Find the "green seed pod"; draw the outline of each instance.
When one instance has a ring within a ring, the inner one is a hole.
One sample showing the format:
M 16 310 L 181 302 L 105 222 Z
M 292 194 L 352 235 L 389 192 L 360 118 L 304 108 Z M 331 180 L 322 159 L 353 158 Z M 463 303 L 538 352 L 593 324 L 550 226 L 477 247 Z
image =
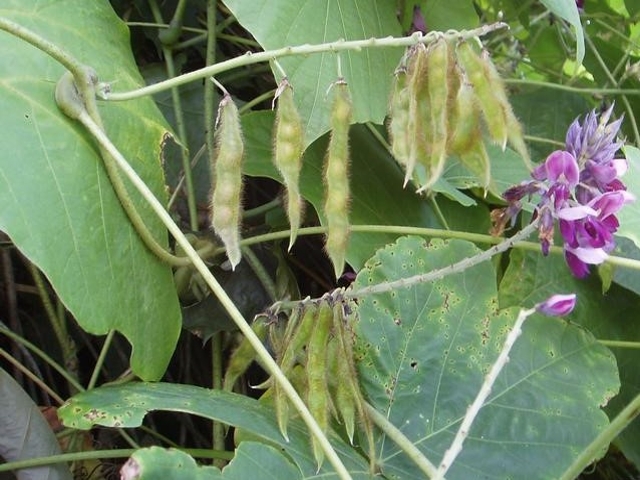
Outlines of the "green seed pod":
M 496 84 L 495 80 L 491 81 L 487 64 L 476 52 L 469 41 L 459 43 L 457 50 L 457 58 L 466 75 L 473 87 L 477 101 L 484 117 L 488 132 L 493 141 L 505 149 L 508 138 L 508 128 L 503 100 L 506 96 L 502 82 Z
M 359 383 L 353 348 L 354 340 L 354 334 L 351 323 L 352 319 L 345 313 L 345 309 L 350 310 L 349 305 L 338 301 L 334 307 L 334 335 L 337 340 L 338 348 L 337 356 L 341 359 L 340 386 L 343 391 L 336 391 L 336 407 L 342 416 L 348 436 L 352 440 L 353 433 L 350 429 L 348 422 L 352 407 L 354 408 L 368 442 L 371 471 L 375 471 L 375 444 L 373 436 L 373 427 L 365 409 L 365 401 Z
M 411 93 L 408 87 L 408 81 L 406 68 L 399 68 L 395 74 L 395 79 L 389 104 L 389 115 L 388 128 L 389 136 L 391 140 L 392 152 L 397 162 L 405 169 L 408 164 L 410 155 L 411 141 L 409 134 L 409 114 Z
M 330 400 L 327 377 L 328 360 L 327 355 L 327 347 L 333 324 L 333 308 L 327 299 L 321 300 L 315 325 L 309 341 L 306 366 L 307 388 L 306 402 L 310 412 L 324 433 L 328 430 L 329 422 Z M 324 457 L 324 452 L 314 436 L 312 438 L 312 444 L 313 452 L 319 468 L 321 467 Z
M 327 232 L 325 248 L 327 253 L 333 264 L 336 277 L 340 276 L 344 268 L 345 258 L 349 234 L 349 220 L 348 216 L 349 208 L 350 191 L 348 174 L 349 160 L 349 131 L 352 115 L 352 105 L 347 85 L 344 80 L 340 80 L 333 85 L 334 96 L 331 112 L 331 134 L 326 157 L 324 174 L 325 180 L 325 197 L 324 208 L 327 224 Z
M 293 90 L 286 77 L 279 86 L 277 96 L 277 105 L 274 135 L 274 162 L 283 178 L 287 193 L 286 199 L 287 205 L 287 213 L 291 229 L 289 251 L 295 241 L 299 227 L 301 223 L 303 202 L 299 190 L 299 178 L 302 165 L 302 156 L 304 145 L 304 137 L 302 123 L 293 98 Z
M 310 337 L 316 323 L 317 307 L 314 303 L 310 303 L 304 306 L 304 311 L 292 318 L 294 321 L 288 325 L 285 331 L 283 343 L 284 349 L 279 356 L 278 363 L 284 374 L 288 376 L 291 371 L 295 368 L 297 357 L 302 354 L 305 346 L 308 345 Z M 288 439 L 287 431 L 287 427 L 289 416 L 289 405 L 287 397 L 277 382 L 274 382 L 273 387 L 274 402 L 279 429 L 285 438 Z
M 404 183 L 404 187 L 412 179 L 414 170 L 418 161 L 431 157 L 431 148 L 432 134 L 428 127 L 430 119 L 430 100 L 429 89 L 427 61 L 428 54 L 426 48 L 423 44 L 417 44 L 411 51 L 408 63 L 408 75 L 410 103 L 409 108 L 409 119 L 408 128 L 410 145 L 409 158 L 407 162 Z
M 233 270 L 241 260 L 240 237 L 242 182 L 242 161 L 244 153 L 244 147 L 239 116 L 237 108 L 231 97 L 227 93 L 220 102 L 218 114 L 218 127 L 216 133 L 216 149 L 213 170 L 215 181 L 212 198 L 212 219 L 211 223 L 216 233 L 222 241 L 226 249 L 228 258 Z
M 486 71 L 486 75 L 503 110 L 507 128 L 507 137 L 510 144 L 516 152 L 520 154 L 527 167 L 532 168 L 530 157 L 525 143 L 521 124 L 516 118 L 508 98 L 506 88 L 502 79 L 486 51 L 483 51 L 482 58 Z
M 226 370 L 223 382 L 223 390 L 228 391 L 232 391 L 234 385 L 237 379 L 247 370 L 250 365 L 256 358 L 256 353 L 253 347 L 247 338 L 243 338 L 238 346 L 231 355 L 228 366 Z M 261 341 L 264 341 L 267 336 L 268 330 L 267 322 L 262 318 L 258 318 L 252 323 L 251 328 Z
M 335 414 L 336 420 L 341 421 L 345 428 L 349 440 L 353 445 L 353 438 L 355 430 L 356 418 L 356 400 L 349 379 L 351 372 L 344 351 L 337 336 L 331 339 L 327 348 L 328 360 L 329 364 L 328 368 L 330 384 L 332 388 L 333 398 L 335 406 Z
M 454 126 L 453 131 L 450 132 L 448 140 L 448 150 L 459 157 L 461 162 L 468 170 L 479 178 L 482 186 L 487 189 L 491 175 L 489 158 L 484 145 L 480 124 L 480 113 L 478 105 L 475 101 L 473 89 L 463 73 L 460 84 L 449 118 L 450 125 Z
M 449 83 L 449 52 L 448 43 L 441 37 L 429 47 L 426 58 L 427 78 L 427 89 L 429 101 L 428 119 L 426 119 L 427 131 L 430 132 L 431 143 L 429 155 L 418 159 L 426 168 L 428 175 L 427 182 L 419 188 L 417 192 L 422 192 L 432 187 L 442 174 L 447 156 L 448 117 Z

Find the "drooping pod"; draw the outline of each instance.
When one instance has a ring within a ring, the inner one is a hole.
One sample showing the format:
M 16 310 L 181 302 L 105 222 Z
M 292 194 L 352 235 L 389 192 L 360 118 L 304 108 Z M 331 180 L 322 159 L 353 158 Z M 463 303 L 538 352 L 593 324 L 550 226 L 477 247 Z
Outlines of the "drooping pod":
M 325 249 L 333 265 L 336 277 L 340 276 L 344 268 L 345 259 L 350 227 L 348 214 L 349 210 L 350 191 L 349 182 L 349 131 L 352 115 L 352 104 L 347 84 L 344 80 L 340 79 L 332 86 L 333 102 L 331 109 L 331 133 L 325 163 L 324 175 L 325 183 L 325 194 L 324 211 L 327 223 L 327 231 Z
M 459 43 L 457 50 L 457 57 L 469 80 L 472 85 L 489 134 L 492 140 L 504 149 L 508 141 L 521 156 L 526 164 L 530 165 L 529 154 L 523 139 L 521 126 L 514 114 L 508 99 L 505 86 L 493 63 L 486 53 L 479 55 L 468 41 Z
M 442 37 L 429 46 L 426 57 L 427 83 L 427 90 L 429 102 L 428 115 L 426 119 L 426 127 L 430 135 L 430 148 L 429 154 L 418 159 L 425 166 L 428 176 L 426 183 L 419 188 L 418 193 L 427 190 L 439 179 L 442 174 L 447 156 L 448 117 L 449 91 L 449 53 L 448 42 Z
M 211 205 L 212 215 L 211 225 L 224 244 L 232 270 L 241 261 L 240 239 L 242 187 L 242 162 L 244 154 L 244 146 L 239 115 L 237 107 L 229 94 L 225 94 L 219 105 L 216 135 L 216 151 L 212 159 L 213 163 L 214 186 Z
M 330 398 L 327 375 L 328 368 L 327 347 L 331 333 L 333 321 L 333 309 L 329 299 L 323 299 L 320 303 L 314 328 L 309 339 L 306 367 L 307 389 L 306 402 L 310 412 L 323 432 L 327 432 L 329 426 Z M 324 451 L 313 435 L 312 437 L 312 449 L 319 469 L 323 463 Z
M 237 379 L 247 370 L 251 363 L 255 360 L 257 355 L 254 348 L 245 336 L 231 355 L 225 374 L 223 382 L 223 390 L 228 391 L 232 391 L 234 385 Z M 268 330 L 268 325 L 264 318 L 256 318 L 252 324 L 251 327 L 258 338 L 263 342 L 267 336 Z
M 448 150 L 459 157 L 461 162 L 468 170 L 479 178 L 481 185 L 485 188 L 489 187 L 491 173 L 489 158 L 484 145 L 480 124 L 481 114 L 474 96 L 473 88 L 467 79 L 465 73 L 461 72 L 460 83 L 450 113 L 450 124 L 454 128 L 449 132 L 448 143 Z
M 409 113 L 411 94 L 408 84 L 407 68 L 404 65 L 396 70 L 388 111 L 389 113 L 388 130 L 391 143 L 392 153 L 397 162 L 405 169 L 409 162 L 411 143 L 409 128 Z
M 410 145 L 409 156 L 406 166 L 405 172 L 404 187 L 412 179 L 414 170 L 417 162 L 430 157 L 431 151 L 432 134 L 428 127 L 430 120 L 430 102 L 428 77 L 429 73 L 427 66 L 427 48 L 422 44 L 417 44 L 410 50 L 407 70 L 410 101 L 409 108 L 409 119 L 408 128 Z
M 505 120 L 507 127 L 507 140 L 516 152 L 520 154 L 525 164 L 532 169 L 529 153 L 524 140 L 522 127 L 515 115 L 508 99 L 506 88 L 503 81 L 494 64 L 491 60 L 488 53 L 483 50 L 482 56 L 489 81 L 493 88 L 496 96 L 503 109 Z
M 304 353 L 304 348 L 308 343 L 316 322 L 317 312 L 317 307 L 315 303 L 310 303 L 304 306 L 303 313 L 296 313 L 285 330 L 282 350 L 278 355 L 277 361 L 283 373 L 288 376 L 295 366 L 297 358 Z M 276 416 L 279 428 L 285 439 L 288 440 L 287 429 L 289 414 L 289 402 L 283 390 L 277 382 L 273 382 L 273 391 Z
M 293 96 L 293 89 L 285 77 L 279 85 L 276 95 L 277 103 L 273 147 L 274 153 L 273 157 L 275 165 L 283 178 L 286 189 L 286 208 L 291 230 L 289 246 L 290 250 L 296 238 L 299 227 L 301 223 L 303 203 L 299 190 L 299 178 L 302 165 L 302 157 L 304 146 L 304 136 L 301 118 L 296 107 Z
M 351 309 L 348 303 L 337 301 L 334 306 L 334 319 L 333 323 L 337 349 L 336 355 L 340 360 L 338 381 L 336 387 L 335 400 L 336 410 L 344 422 L 348 437 L 353 444 L 354 426 L 352 415 L 355 413 L 363 430 L 368 443 L 371 472 L 375 470 L 374 466 L 376 457 L 373 433 L 373 427 L 365 408 L 365 400 L 360 387 L 353 348 L 355 334 L 352 329 L 351 318 L 345 312 Z
M 467 41 L 459 43 L 457 50 L 457 58 L 467 77 L 473 88 L 476 100 L 483 115 L 487 128 L 489 134 L 493 141 L 505 149 L 508 138 L 506 119 L 503 107 L 499 100 L 495 90 L 495 86 L 490 83 L 486 67 L 485 62 L 476 52 L 470 42 Z

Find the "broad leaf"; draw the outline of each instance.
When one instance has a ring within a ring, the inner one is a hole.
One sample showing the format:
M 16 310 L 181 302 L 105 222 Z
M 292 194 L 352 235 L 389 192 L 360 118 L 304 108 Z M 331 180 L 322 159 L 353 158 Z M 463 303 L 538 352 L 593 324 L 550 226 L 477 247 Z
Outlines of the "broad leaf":
M 95 425 L 130 428 L 139 426 L 148 411 L 160 410 L 189 413 L 240 428 L 269 443 L 276 445 L 285 451 L 307 478 L 317 473 L 325 478 L 334 478 L 335 474 L 329 462 L 325 461 L 319 472 L 312 453 L 307 428 L 298 420 L 290 421 L 288 429 L 289 443 L 283 438 L 278 428 L 274 412 L 256 400 L 237 394 L 188 385 L 161 383 L 133 383 L 121 386 L 106 387 L 84 392 L 75 396 L 59 409 L 59 416 L 66 426 L 81 429 L 88 429 Z M 368 478 L 368 465 L 356 451 L 335 435 L 330 436 L 332 444 L 354 478 Z
M 0 432 L 0 455 L 6 462 L 34 459 L 40 457 L 56 455 L 61 453 L 60 445 L 46 420 L 41 413 L 38 407 L 16 381 L 4 370 L 0 368 Z M 69 480 L 73 478 L 67 464 L 58 464 L 54 465 L 20 470 L 20 480 Z
M 121 478 L 134 478 L 138 480 L 152 480 L 160 478 L 164 480 L 218 480 L 243 480 L 253 477 L 259 470 L 261 479 L 303 479 L 301 472 L 280 452 L 271 446 L 260 443 L 247 441 L 241 444 L 236 451 L 234 458 L 222 472 L 216 467 L 210 466 L 199 466 L 191 456 L 179 450 L 154 447 L 138 450 L 132 455 L 122 471 L 136 476 Z
M 320 2 L 313 0 L 296 1 L 284 0 L 223 0 L 237 19 L 265 49 L 270 49 L 307 44 L 317 44 L 342 40 L 361 40 L 377 37 L 397 36 L 401 34 L 399 25 L 395 18 L 395 2 L 372 2 L 368 0 L 329 0 Z M 388 98 L 394 71 L 403 53 L 403 48 L 365 48 L 360 51 L 339 52 L 342 74 L 348 82 L 354 106 L 354 123 L 372 122 L 381 124 L 386 114 Z M 302 117 L 307 123 L 305 127 L 307 144 L 311 143 L 329 129 L 328 125 L 330 104 L 326 100 L 327 89 L 338 77 L 338 58 L 336 53 L 327 53 L 306 56 L 286 57 L 279 60 L 295 90 L 295 99 Z
M 487 262 L 435 282 L 397 289 L 389 293 L 363 296 L 358 303 L 358 333 L 361 381 L 370 402 L 395 425 L 434 463 L 439 463 L 495 359 L 518 312 L 517 307 L 498 311 L 495 273 L 491 264 Z M 448 479 L 489 478 L 552 478 L 569 465 L 608 423 L 607 417 L 600 409 L 616 392 L 619 386 L 614 358 L 608 350 L 597 343 L 590 333 L 563 320 L 532 316 L 527 322 L 486 402 L 473 423 L 461 453 L 447 474 Z M 388 280 L 404 278 L 448 265 L 480 252 L 471 243 L 457 240 L 428 242 L 416 237 L 405 237 L 376 254 L 359 274 L 354 285 L 356 289 Z M 378 442 L 382 471 L 388 478 L 419 478 L 420 474 L 415 467 L 388 438 L 381 436 Z
M 540 0 L 551 12 L 567 21 L 574 29 L 576 40 L 576 60 L 578 64 L 582 63 L 585 53 L 585 47 L 584 34 L 578 9 L 575 0 Z
M 113 329 L 121 331 L 134 347 L 131 360 L 133 371 L 144 379 L 157 379 L 164 373 L 176 343 L 180 326 L 180 311 L 173 289 L 170 269 L 149 253 L 132 227 L 112 189 L 94 143 L 77 123 L 70 120 L 59 111 L 54 101 L 55 84 L 64 72 L 63 68 L 44 53 L 5 32 L 0 32 L 0 91 L 3 101 L 0 117 L 0 142 L 4 149 L 0 161 L 0 229 L 6 232 L 21 251 L 43 271 L 66 306 L 85 330 L 94 334 L 104 334 Z M 129 46 L 128 32 L 123 22 L 117 18 L 107 1 L 5 0 L 0 8 L 0 15 L 34 31 L 94 68 L 102 81 L 117 80 L 119 88 L 130 88 L 141 83 Z M 107 133 L 160 199 L 164 196 L 163 178 L 160 163 L 162 144 L 168 132 L 165 122 L 150 98 L 125 103 L 100 105 Z M 166 232 L 130 186 L 135 204 L 161 243 L 166 243 Z
M 588 329 L 601 340 L 619 340 L 631 342 L 640 342 L 640 331 L 636 313 L 640 307 L 639 298 L 614 284 L 606 294 L 602 294 L 600 281 L 594 273 L 587 280 L 579 280 L 572 277 L 563 259 L 556 257 L 543 257 L 538 253 L 527 253 L 520 251 L 512 251 L 510 258 L 510 264 L 500 285 L 500 306 L 523 304 L 529 305 L 543 300 L 553 293 L 575 292 L 578 297 L 578 302 L 574 311 L 568 319 Z M 640 351 L 632 348 L 612 348 L 617 360 L 621 382 L 620 393 L 607 405 L 607 412 L 611 415 L 615 415 L 640 393 L 640 372 L 638 368 L 640 364 Z M 640 420 L 636 420 L 620 434 L 616 441 L 627 457 L 640 466 L 640 452 L 637 447 L 640 443 Z M 593 372 L 603 378 L 610 375 L 603 370 Z

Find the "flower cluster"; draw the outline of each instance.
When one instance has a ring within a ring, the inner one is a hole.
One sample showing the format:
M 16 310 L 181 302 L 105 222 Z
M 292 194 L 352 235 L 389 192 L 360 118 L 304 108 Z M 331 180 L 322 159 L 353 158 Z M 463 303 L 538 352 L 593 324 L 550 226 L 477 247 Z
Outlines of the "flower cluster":
M 505 191 L 503 197 L 509 205 L 494 215 L 494 224 L 500 230 L 510 221 L 515 221 L 515 217 L 522 208 L 522 198 L 538 195 L 540 199 L 535 208 L 534 217 L 539 219 L 539 236 L 543 254 L 547 255 L 553 242 L 556 220 L 564 243 L 563 247 L 566 260 L 574 276 L 582 278 L 589 274 L 589 265 L 602 263 L 615 246 L 614 234 L 620 226 L 616 214 L 625 204 L 635 200 L 618 177 L 626 173 L 627 165 L 626 159 L 614 158 L 622 143 L 617 138 L 622 118 L 610 123 L 613 106 L 599 115 L 593 111 L 580 123 L 578 118 L 571 124 L 567 132 L 565 149 L 554 151 L 532 173 L 533 180 L 526 181 Z

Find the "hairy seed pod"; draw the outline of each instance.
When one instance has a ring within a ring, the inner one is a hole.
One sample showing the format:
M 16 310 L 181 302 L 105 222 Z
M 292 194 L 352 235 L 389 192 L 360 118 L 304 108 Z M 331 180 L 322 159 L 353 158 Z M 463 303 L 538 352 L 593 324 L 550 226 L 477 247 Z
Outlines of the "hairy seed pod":
M 482 112 L 488 132 L 493 141 L 505 149 L 508 138 L 508 129 L 502 97 L 506 98 L 502 81 L 498 84 L 490 79 L 486 60 L 480 57 L 469 42 L 465 41 L 460 43 L 457 48 L 457 58 L 466 75 L 473 87 L 479 107 Z
M 331 112 L 331 134 L 326 157 L 324 174 L 325 180 L 325 196 L 324 209 L 327 225 L 327 233 L 325 247 L 327 253 L 332 262 L 336 277 L 340 276 L 344 268 L 345 259 L 350 227 L 348 213 L 349 209 L 350 191 L 348 174 L 349 166 L 349 131 L 352 115 L 352 103 L 347 85 L 344 80 L 340 80 L 333 85 L 333 102 Z
M 355 335 L 351 323 L 351 318 L 344 312 L 350 310 L 349 305 L 341 302 L 336 302 L 334 309 L 334 335 L 337 340 L 338 348 L 337 356 L 342 359 L 342 364 L 339 383 L 343 391 L 336 391 L 336 407 L 342 416 L 348 436 L 352 442 L 353 433 L 348 424 L 351 413 L 351 406 L 348 402 L 352 402 L 368 443 L 371 472 L 375 471 L 375 444 L 373 434 L 373 427 L 365 408 L 365 400 L 360 387 L 353 348 Z
M 335 337 L 330 340 L 327 348 L 328 360 L 329 364 L 328 369 L 329 383 L 332 388 L 333 400 L 335 407 L 335 419 L 343 423 L 349 440 L 353 445 L 353 438 L 355 430 L 356 418 L 356 401 L 350 378 L 351 373 L 348 362 L 353 360 L 345 357 L 345 353 L 338 335 L 336 327 Z
M 316 323 L 317 311 L 317 306 L 313 303 L 304 306 L 304 310 L 300 315 L 302 317 L 296 317 L 293 324 L 288 325 L 284 335 L 283 346 L 284 350 L 279 354 L 278 363 L 283 373 L 288 376 L 295 367 L 298 356 L 302 355 L 304 347 L 308 345 L 310 337 Z M 274 402 L 278 424 L 280 430 L 284 437 L 288 440 L 287 427 L 289 416 L 289 406 L 288 399 L 278 383 L 274 382 L 273 386 Z M 299 323 L 296 318 L 300 318 Z
M 302 165 L 302 157 L 304 142 L 302 122 L 293 98 L 293 90 L 286 77 L 278 87 L 274 139 L 274 162 L 283 178 L 287 193 L 286 197 L 287 213 L 291 229 L 289 251 L 295 241 L 299 227 L 301 223 L 303 202 L 299 190 L 299 178 Z
M 397 162 L 405 169 L 408 164 L 410 155 L 411 141 L 409 134 L 409 113 L 411 93 L 408 87 L 407 69 L 403 67 L 396 70 L 394 83 L 388 109 L 389 113 L 388 130 L 391 141 L 392 153 Z
M 333 325 L 333 308 L 327 299 L 321 301 L 315 325 L 309 341 L 306 366 L 307 390 L 306 402 L 309 409 L 322 431 L 326 433 L 329 425 L 330 399 L 327 378 L 327 346 Z M 323 463 L 324 452 L 313 435 L 312 440 L 313 453 L 319 469 Z
M 428 178 L 426 183 L 419 188 L 418 192 L 429 190 L 442 174 L 447 156 L 446 145 L 447 147 L 448 125 L 447 110 L 449 97 L 449 51 L 448 44 L 442 37 L 429 47 L 426 60 L 427 76 L 427 89 L 429 101 L 429 112 L 426 121 L 427 129 L 430 133 L 431 139 L 430 155 L 420 159 L 427 170 Z
M 454 126 L 453 131 L 450 132 L 448 140 L 448 150 L 459 157 L 462 164 L 472 173 L 478 177 L 483 187 L 487 188 L 489 184 L 491 175 L 489 158 L 484 145 L 480 123 L 481 114 L 475 101 L 473 89 L 463 72 L 456 97 L 449 117 L 450 125 Z
M 427 49 L 423 44 L 419 44 L 411 49 L 408 64 L 408 85 L 410 98 L 408 132 L 410 143 L 409 157 L 405 171 L 404 187 L 412 179 L 414 170 L 417 162 L 429 158 L 431 154 L 430 147 L 432 135 L 428 127 L 430 116 L 430 100 L 428 84 Z
M 247 369 L 256 358 L 256 352 L 249 341 L 245 336 L 231 355 L 225 374 L 223 382 L 223 390 L 231 392 L 236 381 Z M 264 341 L 267 336 L 268 330 L 268 326 L 263 318 L 258 318 L 252 323 L 251 328 L 261 341 Z
M 228 259 L 233 269 L 241 261 L 240 236 L 242 181 L 242 163 L 244 152 L 244 146 L 238 109 L 230 96 L 226 94 L 220 102 L 218 114 L 218 126 L 216 132 L 216 150 L 213 168 L 214 178 L 214 186 L 212 198 L 212 219 L 211 223 L 216 233 L 222 241 L 226 249 Z
M 532 169 L 530 157 L 525 143 L 521 124 L 517 119 L 510 104 L 504 83 L 500 75 L 496 69 L 487 52 L 483 51 L 482 55 L 487 77 L 497 99 L 502 107 L 507 127 L 507 139 L 516 152 L 520 154 L 526 166 Z

